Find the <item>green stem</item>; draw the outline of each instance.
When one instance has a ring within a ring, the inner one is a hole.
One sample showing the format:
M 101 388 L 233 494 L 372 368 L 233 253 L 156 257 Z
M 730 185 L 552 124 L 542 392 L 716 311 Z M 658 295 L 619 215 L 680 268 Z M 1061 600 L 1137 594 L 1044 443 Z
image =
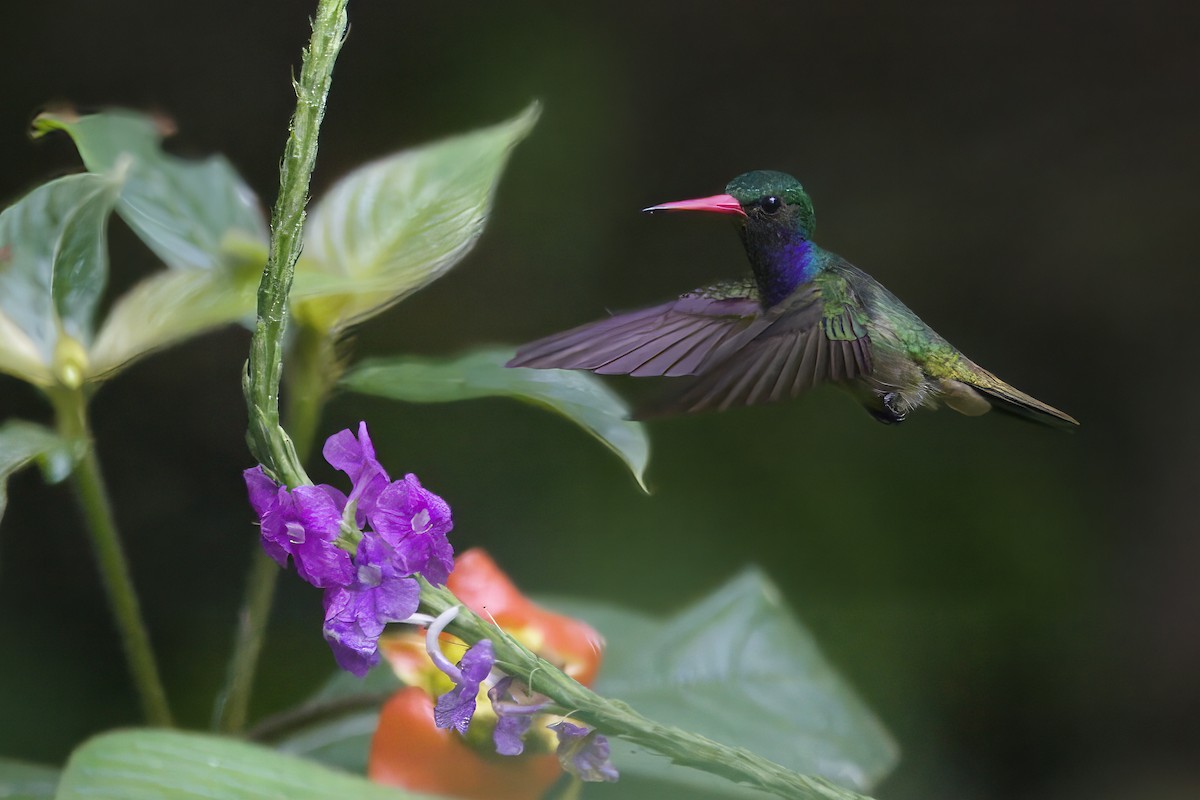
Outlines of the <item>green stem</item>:
M 237 733 L 244 729 L 248 714 L 249 702 L 263 645 L 280 568 L 256 543 L 246 587 L 246 593 L 238 623 L 233 650 L 228 666 L 225 684 L 214 709 L 213 728 L 224 732 Z
M 219 696 L 215 709 L 213 727 L 218 730 L 235 733 L 244 731 L 248 715 L 248 706 L 280 571 L 277 564 L 256 544 L 232 655 L 229 662 L 225 687 Z M 339 373 L 331 339 L 308 326 L 300 325 L 287 358 L 288 389 L 285 417 L 299 463 L 306 463 L 314 442 L 323 404 Z
M 300 78 L 294 85 L 298 100 L 280 168 L 280 190 L 272 215 L 272 233 L 267 263 L 258 293 L 258 318 L 252 340 L 244 387 L 249 411 L 249 444 L 256 459 L 279 479 L 291 487 L 308 481 L 290 440 L 279 425 L 279 392 L 288 295 L 300 252 L 310 180 L 317 153 L 319 131 L 332 78 L 332 70 L 344 38 L 347 23 L 346 0 L 319 0 L 309 47 L 304 52 Z
M 82 458 L 71 475 L 71 482 L 84 517 L 85 524 L 120 635 L 129 667 L 147 722 L 153 725 L 172 726 L 173 720 L 114 517 L 91 435 L 84 394 L 77 390 L 62 389 L 52 393 L 59 433 L 65 437 L 84 441 Z
M 334 63 L 345 37 L 347 0 L 319 0 L 308 48 L 304 49 L 300 78 L 294 82 L 297 104 L 280 168 L 280 191 L 273 211 L 269 252 L 258 294 L 258 316 L 244 378 L 244 390 L 249 414 L 248 443 L 255 458 L 278 479 L 290 487 L 309 482 L 302 465 L 314 433 L 319 414 L 311 412 L 301 422 L 300 448 L 295 447 L 279 423 L 279 398 L 284 337 L 287 321 L 287 299 L 303 240 L 302 236 L 311 175 L 317 155 L 319 131 L 331 82 Z M 249 701 L 280 569 L 261 550 L 254 557 L 225 687 L 217 704 L 215 727 L 228 732 L 240 732 L 245 726 Z
M 310 325 L 301 323 L 296 326 L 290 349 L 286 359 L 287 388 L 284 413 L 287 429 L 302 463 L 306 461 L 312 449 L 325 402 L 344 370 L 336 356 L 335 341 L 329 334 Z
M 497 666 L 507 673 L 519 678 L 569 712 L 573 719 L 580 720 L 610 736 L 616 736 L 665 756 L 675 763 L 705 771 L 794 800 L 868 800 L 862 796 L 821 778 L 797 773 L 743 748 L 727 746 L 700 735 L 658 723 L 643 716 L 626 704 L 597 695 L 562 673 L 557 667 L 537 656 L 513 638 L 467 609 L 462 607 L 458 615 L 446 630 L 470 643 L 486 638 L 493 642 Z M 433 587 L 421 578 L 421 611 L 435 615 L 461 603 L 447 589 Z

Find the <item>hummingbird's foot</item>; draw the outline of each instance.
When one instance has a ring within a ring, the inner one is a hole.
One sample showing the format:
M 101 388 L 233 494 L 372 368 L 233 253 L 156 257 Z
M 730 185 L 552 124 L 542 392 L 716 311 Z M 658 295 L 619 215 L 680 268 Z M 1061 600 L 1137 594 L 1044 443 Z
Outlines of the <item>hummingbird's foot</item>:
M 879 396 L 881 407 L 877 408 L 867 407 L 868 412 L 877 420 L 885 424 L 898 424 L 906 419 L 906 413 L 900 410 L 898 404 L 899 396 L 898 392 L 889 392 Z

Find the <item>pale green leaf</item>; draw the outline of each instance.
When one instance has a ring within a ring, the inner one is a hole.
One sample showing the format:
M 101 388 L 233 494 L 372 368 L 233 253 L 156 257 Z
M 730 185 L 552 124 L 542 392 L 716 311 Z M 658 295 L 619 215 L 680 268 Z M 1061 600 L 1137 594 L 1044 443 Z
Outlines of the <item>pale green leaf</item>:
M 227 800 L 329 800 L 348 797 L 357 800 L 403 800 L 429 797 L 375 784 L 361 778 L 247 742 L 206 735 L 159 730 L 130 730 L 101 735 L 83 744 L 72 755 L 63 771 L 56 798 L 60 800 Z
M 499 177 L 512 149 L 529 133 L 540 113 L 536 103 L 508 122 L 392 155 L 364 165 L 343 178 L 315 205 L 306 228 L 305 258 L 298 264 L 292 302 L 296 314 L 318 330 L 336 332 L 399 301 L 446 273 L 472 248 L 484 228 Z
M 775 586 L 758 571 L 752 568 L 689 608 L 664 621 L 598 604 L 561 600 L 551 602 L 556 609 L 590 622 L 608 641 L 596 691 L 602 695 L 623 700 L 652 719 L 699 733 L 729 745 L 744 747 L 799 773 L 819 776 L 857 791 L 868 790 L 894 767 L 898 754 L 895 744 L 880 723 L 821 654 L 813 638 L 783 603 Z M 673 766 L 659 756 L 614 742 L 614 761 L 623 772 L 736 797 L 760 797 L 764 795 L 695 770 Z
M 0 213 L 0 367 L 23 379 L 43 385 L 51 382 L 66 356 L 78 362 L 92 339 L 94 314 L 107 280 L 108 262 L 105 227 L 119 190 L 119 181 L 111 176 L 84 174 L 64 177 L 43 184 Z
M 128 111 L 117 110 L 81 117 L 66 113 L 43 113 L 34 122 L 35 136 L 62 129 L 72 137 L 88 170 L 98 173 L 112 171 L 124 156 L 132 161 L 121 195 L 117 213 L 170 268 L 214 268 L 225 262 L 231 241 L 246 239 L 266 245 L 268 231 L 256 196 L 223 156 L 213 156 L 200 160 L 187 160 L 165 153 L 160 147 L 162 120 Z
M 7 800 L 49 800 L 54 797 L 59 777 L 60 771 L 56 768 L 4 758 L 0 758 L 0 798 Z
M 90 356 L 88 379 L 102 378 L 131 361 L 154 350 L 166 347 L 209 329 L 238 320 L 254 313 L 259 275 L 257 270 L 224 268 L 215 270 L 167 270 L 156 273 L 138 283 L 114 304 L 98 334 Z
M 409 402 L 443 402 L 493 396 L 511 397 L 539 405 L 559 413 L 586 430 L 607 446 L 623 460 L 645 491 L 644 473 L 649 459 L 649 441 L 642 424 L 627 419 L 628 409 L 620 398 L 589 372 L 508 368 L 503 365 L 514 353 L 507 349 L 485 349 L 447 361 L 400 357 L 367 360 L 354 367 L 342 378 L 341 386 L 354 391 Z
M 71 470 L 78 454 L 76 447 L 47 427 L 22 420 L 10 420 L 0 425 L 0 519 L 5 511 L 7 496 L 7 481 L 10 476 L 35 460 L 40 460 L 47 479 L 53 482 L 63 479 Z

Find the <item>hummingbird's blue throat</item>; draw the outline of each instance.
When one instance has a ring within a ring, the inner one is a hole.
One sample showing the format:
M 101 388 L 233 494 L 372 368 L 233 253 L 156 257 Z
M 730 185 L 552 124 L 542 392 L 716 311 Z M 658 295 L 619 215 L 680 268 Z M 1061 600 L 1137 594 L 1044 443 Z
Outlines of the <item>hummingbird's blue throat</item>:
M 819 270 L 818 249 L 810 240 L 801 238 L 781 243 L 777 241 L 768 243 L 761 247 L 747 248 L 751 261 L 763 306 L 769 308 L 788 297 L 798 286 L 812 281 Z

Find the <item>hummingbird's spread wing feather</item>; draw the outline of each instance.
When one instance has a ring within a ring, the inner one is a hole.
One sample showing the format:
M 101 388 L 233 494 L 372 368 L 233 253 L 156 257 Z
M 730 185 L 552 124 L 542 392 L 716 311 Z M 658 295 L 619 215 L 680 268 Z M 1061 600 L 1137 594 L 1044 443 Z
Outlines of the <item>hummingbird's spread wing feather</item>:
M 602 374 L 627 374 L 635 376 L 675 376 L 695 374 L 710 357 L 730 341 L 761 325 L 762 311 L 751 283 L 731 282 L 688 293 L 671 302 L 650 308 L 621 314 L 544 338 L 522 347 L 506 365 L 510 367 L 585 369 Z
M 700 368 L 699 374 L 684 390 L 638 412 L 638 418 L 684 413 L 694 413 L 780 401 L 795 396 L 823 381 L 845 382 L 870 373 L 872 366 L 868 335 L 856 299 L 850 295 L 840 296 L 832 306 L 827 302 L 820 284 L 814 282 L 762 315 L 758 323 L 720 346 Z

